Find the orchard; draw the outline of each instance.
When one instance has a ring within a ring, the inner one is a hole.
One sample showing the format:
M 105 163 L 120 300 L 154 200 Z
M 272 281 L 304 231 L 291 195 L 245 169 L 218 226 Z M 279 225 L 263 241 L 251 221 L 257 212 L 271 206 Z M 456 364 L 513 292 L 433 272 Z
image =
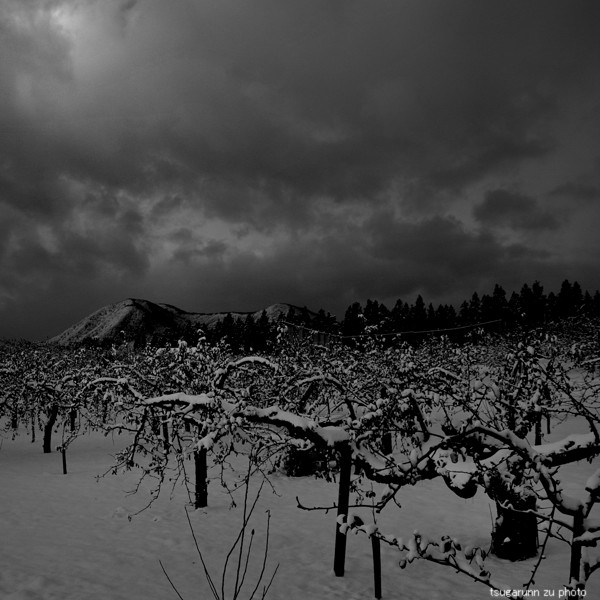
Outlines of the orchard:
M 139 483 L 152 482 L 145 508 L 170 489 L 183 485 L 192 508 L 210 510 L 209 471 L 218 473 L 218 483 L 227 491 L 259 479 L 269 485 L 275 475 L 310 475 L 329 481 L 337 499 L 326 506 L 307 505 L 298 497 L 298 520 L 308 511 L 335 511 L 333 571 L 339 578 L 345 574 L 346 538 L 351 532 L 369 538 L 373 547 L 376 597 L 381 597 L 380 551 L 397 553 L 400 569 L 423 560 L 433 569 L 450 568 L 500 594 L 505 586 L 497 582 L 486 558 L 529 562 L 529 580 L 510 583 L 516 588 L 533 591 L 551 539 L 570 546 L 562 575 L 566 592 L 581 597 L 600 560 L 594 550 L 600 537 L 600 523 L 596 505 L 600 497 L 600 422 L 597 365 L 600 354 L 589 322 L 578 342 L 558 332 L 538 330 L 500 337 L 483 333 L 458 343 L 443 337 L 432 337 L 410 344 L 364 335 L 358 345 L 329 340 L 325 346 L 299 339 L 280 324 L 276 342 L 263 354 L 234 354 L 225 342 L 209 343 L 205 337 L 164 348 L 71 349 L 29 344 L 6 344 L 2 347 L 0 412 L 4 442 L 26 434 L 47 453 L 60 448 L 66 475 L 68 454 L 77 452 L 77 439 L 92 430 L 127 440 L 107 474 L 136 471 Z M 399 497 L 405 488 L 440 479 L 448 494 L 466 499 L 485 494 L 496 507 L 485 547 L 469 547 L 449 531 L 428 531 L 428 522 L 416 523 L 411 531 L 380 530 L 379 515 L 402 509 Z M 563 470 L 576 463 L 590 466 L 587 482 L 577 495 L 563 486 Z M 577 433 L 547 442 L 553 431 L 566 423 L 574 423 Z M 234 478 L 229 467 L 242 456 L 249 464 L 243 480 Z

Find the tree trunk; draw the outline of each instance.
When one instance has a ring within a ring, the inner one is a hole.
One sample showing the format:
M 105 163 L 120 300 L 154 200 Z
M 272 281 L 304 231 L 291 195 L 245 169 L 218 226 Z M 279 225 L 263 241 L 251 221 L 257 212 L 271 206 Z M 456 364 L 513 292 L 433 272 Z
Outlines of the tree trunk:
M 51 440 L 53 428 L 56 422 L 58 414 L 58 404 L 55 403 L 51 405 L 49 412 L 48 420 L 44 428 L 43 445 L 43 453 L 52 453 L 51 444 Z
M 352 459 L 352 451 L 347 443 L 340 448 L 340 464 L 338 502 L 337 516 L 345 515 L 347 520 L 348 514 Z M 336 532 L 334 556 L 334 572 L 337 577 L 343 577 L 345 568 L 346 535 L 340 532 L 339 527 L 339 523 L 336 522 Z
M 542 414 L 540 413 L 537 417 L 535 423 L 535 427 L 534 431 L 535 433 L 535 437 L 534 444 L 539 446 L 542 442 Z
M 514 561 L 527 559 L 537 555 L 538 539 L 537 519 L 535 515 L 523 510 L 536 510 L 536 498 L 532 496 L 520 501 L 517 510 L 507 507 L 496 500 L 497 516 L 492 536 L 491 553 L 500 558 Z
M 166 453 L 170 452 L 169 451 L 170 446 L 169 435 L 168 423 L 165 421 L 163 421 L 162 426 L 163 445 Z
M 160 422 L 158 418 L 154 413 L 154 411 L 152 411 L 151 423 L 150 424 L 152 433 L 156 436 L 160 436 Z
M 19 425 L 19 418 L 18 411 L 17 409 L 13 409 L 11 417 L 11 427 L 13 430 L 17 430 Z
M 70 427 L 70 432 L 74 432 L 76 428 L 76 423 L 78 414 L 76 409 L 71 409 L 69 413 Z
M 381 437 L 381 446 L 380 444 L 381 451 L 384 455 L 388 455 L 392 454 L 393 450 L 393 441 L 391 432 L 384 432 Z

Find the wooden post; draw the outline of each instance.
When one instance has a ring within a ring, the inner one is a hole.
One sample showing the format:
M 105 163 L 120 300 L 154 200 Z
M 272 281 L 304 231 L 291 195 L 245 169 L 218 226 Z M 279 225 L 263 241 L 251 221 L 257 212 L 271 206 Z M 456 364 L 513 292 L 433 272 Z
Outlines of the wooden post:
M 577 582 L 575 589 L 582 589 L 585 583 L 580 580 L 581 570 L 582 546 L 581 542 L 574 541 L 575 538 L 581 536 L 584 532 L 584 518 L 583 507 L 579 507 L 573 517 L 573 527 L 571 547 L 570 568 L 569 580 Z
M 195 509 L 206 507 L 208 503 L 207 502 L 207 450 L 203 447 L 202 449 L 194 451 L 195 475 Z
M 375 535 L 371 536 L 373 558 L 374 578 L 374 597 L 378 600 L 382 599 L 381 582 L 381 562 L 380 543 L 380 539 Z
M 350 446 L 346 443 L 340 447 L 340 464 L 338 502 L 338 509 L 337 513 L 338 517 L 342 515 L 348 516 L 349 498 L 351 474 L 352 456 L 352 452 Z M 334 572 L 337 577 L 343 577 L 345 568 L 346 535 L 340 532 L 339 528 L 339 524 L 336 520 L 336 532 L 334 558 Z
M 62 462 L 63 470 L 63 474 L 67 474 L 66 452 L 66 450 L 65 446 L 61 446 Z

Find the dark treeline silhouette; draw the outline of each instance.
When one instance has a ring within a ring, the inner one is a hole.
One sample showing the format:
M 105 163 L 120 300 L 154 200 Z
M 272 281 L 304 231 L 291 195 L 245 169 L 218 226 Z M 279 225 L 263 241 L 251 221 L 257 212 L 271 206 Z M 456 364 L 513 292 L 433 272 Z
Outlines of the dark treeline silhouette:
M 517 329 L 530 329 L 560 322 L 575 317 L 600 318 L 600 292 L 596 291 L 593 295 L 582 289 L 579 283 L 564 280 L 559 291 L 546 293 L 539 281 L 523 285 L 519 292 L 513 292 L 509 295 L 499 284 L 495 284 L 491 293 L 480 295 L 475 292 L 457 307 L 447 304 L 434 305 L 425 301 L 420 294 L 411 305 L 399 298 L 391 309 L 379 301 L 369 299 L 364 306 L 357 302 L 352 303 L 347 309 L 341 322 L 321 308 L 316 315 L 305 309 L 299 312 L 291 310 L 281 321 L 296 327 L 296 333 L 304 331 L 304 336 L 311 335 L 314 340 L 321 343 L 324 338 L 316 336 L 315 332 L 348 338 L 373 334 L 401 334 L 404 341 L 421 339 L 424 333 L 449 330 L 455 339 L 462 339 L 471 327 L 481 324 L 489 331 L 504 333 Z M 206 335 L 211 342 L 225 337 L 234 350 L 266 351 L 275 341 L 278 323 L 271 323 L 264 314 L 258 322 L 226 319 Z
M 321 310 L 317 313 L 313 313 L 306 307 L 299 309 L 291 306 L 287 314 L 274 321 L 270 319 L 264 310 L 257 320 L 250 314 L 244 317 L 234 318 L 231 313 L 227 314 L 223 320 L 208 328 L 203 328 L 200 332 L 209 344 L 214 344 L 220 341 L 225 341 L 234 352 L 267 352 L 277 340 L 278 326 L 286 323 L 313 330 L 337 333 L 339 326 L 334 316 Z M 152 339 L 151 344 L 157 346 L 171 346 L 182 340 L 192 345 L 198 341 L 199 332 L 197 328 L 191 327 L 183 331 L 164 332 L 160 337 Z
M 574 317 L 600 318 L 600 291 L 593 294 L 582 290 L 580 283 L 564 280 L 558 292 L 546 293 L 539 281 L 523 285 L 519 292 L 512 292 L 510 296 L 496 283 L 491 293 L 480 296 L 476 291 L 457 307 L 447 304 L 434 305 L 425 301 L 419 294 L 412 305 L 399 298 L 391 309 L 377 300 L 367 299 L 365 306 L 356 301 L 348 307 L 341 322 L 321 308 L 316 314 L 305 307 L 301 309 L 290 307 L 288 314 L 274 322 L 269 319 L 265 310 L 257 320 L 250 314 L 243 318 L 228 315 L 214 326 L 201 331 L 193 327 L 183 330 L 172 330 L 151 334 L 140 331 L 139 338 L 123 340 L 138 347 L 148 344 L 155 347 L 172 346 L 183 340 L 189 344 L 196 344 L 201 333 L 211 345 L 223 339 L 234 352 L 266 352 L 272 347 L 283 324 L 298 337 L 310 337 L 317 343 L 327 343 L 328 337 L 337 336 L 350 340 L 354 336 L 385 335 L 400 334 L 403 341 L 419 340 L 428 332 L 443 332 L 458 340 L 463 339 L 473 327 L 482 323 L 486 330 L 505 334 L 518 328 L 529 329 L 563 322 Z M 106 340 L 99 345 L 110 345 L 113 341 Z
M 357 301 L 348 307 L 341 325 L 342 336 L 353 336 L 374 333 L 422 332 L 467 327 L 479 324 L 496 325 L 496 329 L 507 331 L 517 328 L 529 329 L 575 317 L 600 317 L 600 292 L 596 291 L 593 296 L 587 291 L 583 292 L 579 283 L 564 280 L 558 293 L 552 292 L 546 294 L 542 285 L 537 281 L 530 285 L 525 283 L 519 292 L 513 292 L 509 297 L 504 289 L 496 283 L 491 294 L 480 295 L 475 291 L 470 298 L 463 301 L 457 309 L 453 305 L 443 304 L 434 307 L 431 303 L 427 304 L 420 294 L 412 305 L 399 299 L 391 309 L 375 300 L 368 300 L 363 308 Z

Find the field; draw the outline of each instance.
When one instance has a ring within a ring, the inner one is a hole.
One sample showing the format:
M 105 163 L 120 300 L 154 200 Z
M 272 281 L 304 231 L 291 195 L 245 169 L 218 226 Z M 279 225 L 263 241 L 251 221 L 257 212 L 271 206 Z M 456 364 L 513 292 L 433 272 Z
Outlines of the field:
M 125 445 L 125 439 L 92 433 L 79 438 L 68 451 L 68 474 L 63 476 L 60 453 L 42 454 L 40 443 L 32 444 L 26 435 L 2 440 L 0 451 L 0 539 L 0 597 L 6 600 L 165 600 L 178 598 L 160 567 L 159 560 L 185 600 L 210 598 L 210 591 L 202 571 L 185 514 L 186 507 L 209 569 L 219 586 L 223 561 L 240 528 L 242 491 L 237 492 L 238 507 L 230 509 L 230 499 L 215 479 L 209 486 L 209 507 L 193 511 L 182 485 L 164 494 L 150 508 L 132 517 L 148 500 L 147 489 L 127 496 L 137 481 L 136 471 L 97 479 L 112 463 L 114 453 Z M 268 598 L 314 600 L 324 598 L 355 600 L 373 597 L 371 545 L 366 536 L 349 534 L 345 577 L 335 577 L 332 570 L 335 512 L 301 511 L 296 504 L 297 495 L 304 505 L 325 506 L 336 500 L 337 485 L 308 477 L 289 478 L 277 473 L 271 477 L 276 493 L 264 487 L 251 523 L 257 535 L 247 590 L 251 591 L 262 557 L 267 508 L 272 512 L 267 574 L 280 563 Z M 488 546 L 491 526 L 492 501 L 480 491 L 470 500 L 458 499 L 438 479 L 403 488 L 398 498 L 403 508 L 390 507 L 377 517 L 380 530 L 408 537 L 417 526 L 423 534 L 447 533 L 467 544 Z M 491 597 L 489 589 L 446 567 L 417 561 L 400 570 L 396 549 L 382 545 L 383 599 L 477 600 Z M 552 539 L 533 589 L 559 597 L 568 578 L 569 546 Z M 527 580 L 534 559 L 512 563 L 489 557 L 486 562 L 497 580 L 516 590 Z M 594 467 L 585 461 L 570 465 L 562 476 L 568 491 L 580 492 Z M 553 432 L 551 440 L 581 429 L 581 424 L 571 420 Z M 587 598 L 600 596 L 600 577 L 593 575 L 587 585 Z M 366 521 L 372 515 L 362 509 Z M 232 583 L 233 570 L 226 584 Z
M 486 343 L 436 340 L 417 346 L 387 346 L 373 340 L 361 348 L 304 344 L 284 338 L 271 355 L 233 356 L 226 345 L 209 346 L 201 337 L 197 345 L 143 350 L 14 346 L 2 354 L 0 365 L 0 537 L 0 598 L 12 600 L 138 600 L 258 598 L 275 573 L 267 597 L 288 600 L 335 598 L 354 600 L 375 597 L 373 547 L 381 544 L 382 598 L 430 598 L 472 600 L 526 591 L 529 597 L 599 596 L 600 484 L 599 379 L 595 371 L 596 347 L 538 334 Z M 308 457 L 298 449 L 311 451 L 320 478 L 290 476 Z M 340 552 L 334 562 L 336 530 L 346 532 L 345 575 L 340 578 Z M 243 515 L 256 499 L 256 509 L 244 530 Z M 242 530 L 249 558 L 234 545 Z M 63 473 L 60 446 L 66 448 L 67 473 Z M 208 480 L 208 506 L 203 505 L 204 481 Z

